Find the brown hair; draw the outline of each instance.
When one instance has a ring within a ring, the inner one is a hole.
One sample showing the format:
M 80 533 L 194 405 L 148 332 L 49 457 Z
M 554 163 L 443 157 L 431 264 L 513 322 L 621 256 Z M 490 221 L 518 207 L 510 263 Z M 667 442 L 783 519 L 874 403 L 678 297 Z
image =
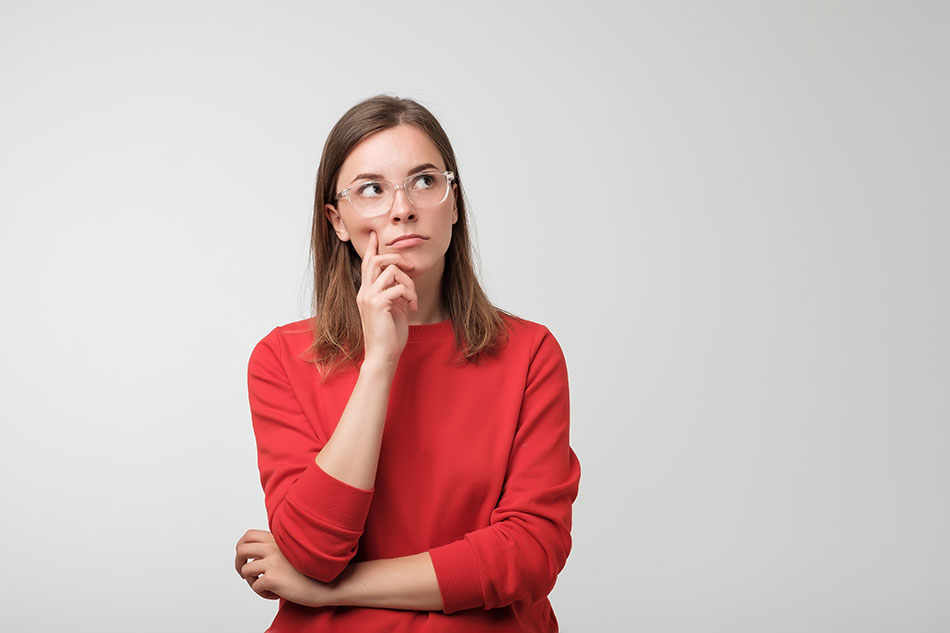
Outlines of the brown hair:
M 433 115 L 424 107 L 413 100 L 380 95 L 362 101 L 347 111 L 331 130 L 325 143 L 317 175 L 311 242 L 314 282 L 312 330 L 315 341 L 308 351 L 326 378 L 345 362 L 356 363 L 363 354 L 362 324 L 356 300 L 361 281 L 361 258 L 350 241 L 342 242 L 332 229 L 324 211 L 327 204 L 334 204 L 334 189 L 342 164 L 355 146 L 371 134 L 403 124 L 416 126 L 429 137 L 439 150 L 447 169 L 455 173 L 458 220 L 453 226 L 440 288 L 440 299 L 452 322 L 460 362 L 476 362 L 482 353 L 493 353 L 507 332 L 502 314 L 508 314 L 491 304 L 479 283 L 472 264 L 472 244 L 469 237 L 465 199 L 456 158 L 445 131 Z

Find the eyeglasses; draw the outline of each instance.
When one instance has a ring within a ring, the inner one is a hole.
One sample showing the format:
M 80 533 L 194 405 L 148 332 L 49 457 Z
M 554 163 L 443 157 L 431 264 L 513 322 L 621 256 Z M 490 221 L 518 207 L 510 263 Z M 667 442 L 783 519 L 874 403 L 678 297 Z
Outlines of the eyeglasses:
M 403 189 L 413 207 L 420 208 L 433 206 L 444 202 L 448 197 L 450 186 L 455 177 L 452 171 L 424 172 L 409 176 L 399 185 L 386 181 L 365 181 L 356 183 L 336 194 L 334 198 L 335 202 L 342 198 L 346 198 L 357 213 L 365 217 L 374 217 L 388 212 L 392 207 L 397 189 Z

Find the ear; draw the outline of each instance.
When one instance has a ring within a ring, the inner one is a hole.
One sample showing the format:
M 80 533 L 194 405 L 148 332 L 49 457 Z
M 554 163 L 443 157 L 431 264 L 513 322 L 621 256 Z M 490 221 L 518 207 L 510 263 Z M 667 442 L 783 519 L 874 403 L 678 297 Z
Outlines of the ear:
M 456 224 L 458 219 L 457 196 L 458 194 L 457 190 L 457 186 L 454 182 L 452 185 L 453 193 L 453 212 L 452 225 Z
M 337 209 L 333 205 L 327 204 L 325 207 L 325 215 L 332 226 L 339 239 L 343 242 L 349 241 L 350 239 L 348 232 Z

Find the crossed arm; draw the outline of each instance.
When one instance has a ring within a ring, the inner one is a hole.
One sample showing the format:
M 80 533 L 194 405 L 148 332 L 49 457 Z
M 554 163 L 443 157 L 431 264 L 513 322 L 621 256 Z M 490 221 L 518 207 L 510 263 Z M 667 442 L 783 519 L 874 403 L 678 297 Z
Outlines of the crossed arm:
M 269 599 L 283 598 L 306 606 L 354 606 L 417 610 L 443 610 L 443 604 L 433 566 L 428 552 L 404 557 L 352 563 L 334 580 L 328 583 L 320 582 L 298 572 L 281 553 L 271 533 L 261 530 L 250 530 L 237 542 L 235 568 L 257 594 Z

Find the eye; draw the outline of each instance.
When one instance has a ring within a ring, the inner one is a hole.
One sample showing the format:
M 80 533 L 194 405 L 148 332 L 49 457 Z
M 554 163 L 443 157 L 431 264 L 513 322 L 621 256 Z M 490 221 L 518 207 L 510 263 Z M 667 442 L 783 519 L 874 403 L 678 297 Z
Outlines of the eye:
M 412 181 L 410 187 L 415 190 L 430 188 L 435 185 L 436 176 L 432 174 L 418 174 Z
M 360 185 L 356 189 L 356 194 L 362 198 L 374 198 L 383 195 L 383 189 L 380 183 L 374 182 L 370 182 Z

